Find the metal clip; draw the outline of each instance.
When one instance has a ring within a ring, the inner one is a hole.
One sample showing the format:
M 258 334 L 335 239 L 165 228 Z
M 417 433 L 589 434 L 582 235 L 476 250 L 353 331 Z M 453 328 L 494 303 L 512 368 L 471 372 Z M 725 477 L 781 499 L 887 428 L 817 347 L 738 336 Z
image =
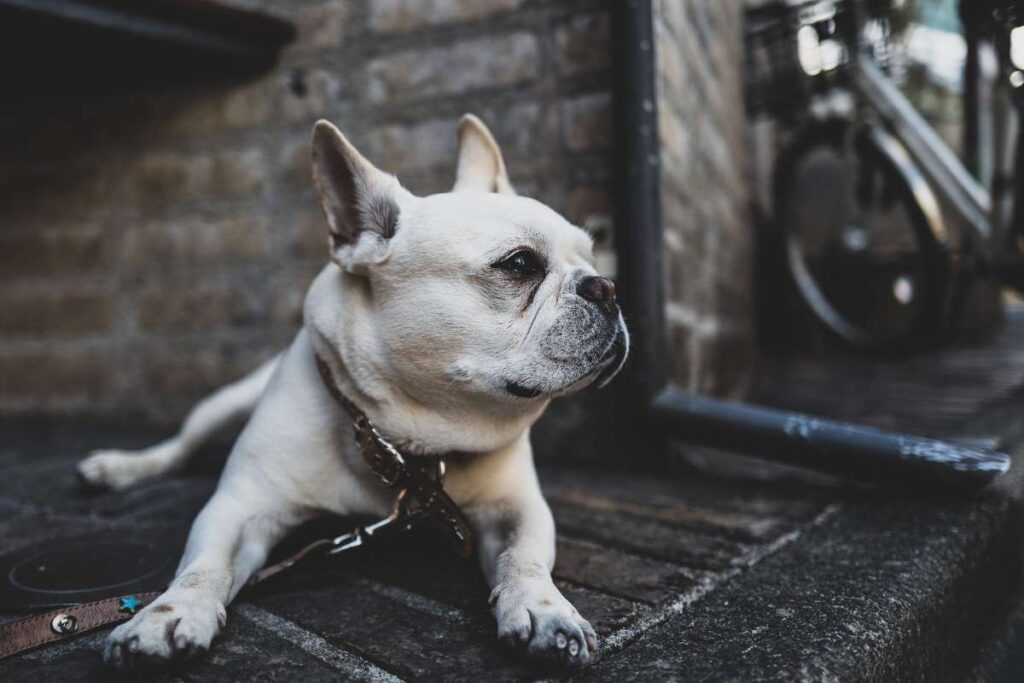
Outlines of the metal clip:
M 406 490 L 402 489 L 397 495 L 392 507 L 391 513 L 386 517 L 370 525 L 359 527 L 348 533 L 340 535 L 332 540 L 332 547 L 327 551 L 326 555 L 333 555 L 358 548 L 370 541 L 381 531 L 410 522 L 410 516 L 406 514 L 405 504 L 406 496 Z
M 433 496 L 410 511 L 411 496 L 407 496 L 407 489 L 402 489 L 397 492 L 390 514 L 386 517 L 366 526 L 357 527 L 350 532 L 338 536 L 332 539 L 331 547 L 326 551 L 326 555 L 334 555 L 362 547 L 374 538 L 389 530 L 402 531 L 409 529 L 414 519 L 432 506 Z M 382 446 L 382 451 L 392 452 L 397 462 L 404 465 L 404 460 L 399 452 L 378 434 L 370 425 L 369 431 L 362 433 L 370 435 L 373 440 Z M 438 490 L 443 487 L 446 470 L 444 458 L 438 458 L 436 462 L 435 479 L 439 486 Z M 457 526 L 451 518 L 445 519 L 453 528 Z M 389 482 L 378 472 L 379 476 L 387 483 Z M 461 541 L 462 536 L 458 534 Z

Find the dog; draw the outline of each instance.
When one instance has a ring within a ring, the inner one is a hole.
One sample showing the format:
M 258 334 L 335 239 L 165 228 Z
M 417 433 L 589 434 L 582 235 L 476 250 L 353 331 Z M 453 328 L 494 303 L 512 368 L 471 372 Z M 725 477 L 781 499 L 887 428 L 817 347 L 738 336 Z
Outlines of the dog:
M 508 178 L 502 154 L 488 128 L 470 113 L 460 120 L 456 181 L 452 191 L 418 198 L 366 160 L 333 124 L 318 120 L 312 137 L 312 173 L 326 219 L 330 260 L 310 286 L 303 306 L 303 326 L 288 349 L 248 376 L 217 391 L 193 408 L 176 437 L 139 452 L 97 451 L 78 464 L 80 478 L 95 486 L 121 489 L 181 467 L 201 443 L 225 425 L 250 416 L 233 447 L 216 490 L 195 521 L 174 580 L 166 592 L 108 635 L 103 659 L 114 668 L 185 658 L 207 650 L 226 622 L 226 607 L 290 529 L 319 514 L 387 515 L 395 494 L 377 479 L 362 458 L 352 434 L 352 419 L 333 399 L 317 370 L 317 358 L 322 359 L 343 395 L 361 409 L 380 432 L 412 455 L 460 454 L 449 459 L 445 490 L 460 505 L 473 531 L 499 638 L 535 659 L 570 666 L 583 665 L 597 653 L 596 632 L 552 583 L 556 528 L 539 486 L 529 438 L 530 428 L 553 398 L 606 383 L 622 368 L 630 341 L 611 281 L 595 273 L 590 236 L 540 202 L 517 195 Z

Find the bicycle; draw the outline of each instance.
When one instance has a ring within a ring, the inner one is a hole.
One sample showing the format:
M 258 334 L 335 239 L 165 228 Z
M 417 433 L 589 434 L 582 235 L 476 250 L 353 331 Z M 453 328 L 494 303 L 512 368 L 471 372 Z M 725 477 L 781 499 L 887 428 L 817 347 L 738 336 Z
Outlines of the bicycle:
M 894 82 L 896 36 L 907 29 L 898 3 L 890 0 L 799 0 L 769 3 L 748 11 L 748 106 L 754 114 L 768 113 L 794 131 L 775 162 L 772 192 L 776 244 L 789 282 L 803 303 L 830 332 L 854 347 L 890 352 L 919 350 L 949 340 L 969 305 L 968 293 L 977 282 L 994 282 L 1024 291 L 1024 135 L 1016 134 L 1017 121 L 1024 120 L 1024 63 L 1024 30 L 1012 33 L 1024 24 L 1021 3 L 1007 0 L 961 0 L 959 8 L 965 36 L 963 161 Z M 1016 136 L 1013 159 L 1003 157 L 1004 142 Z M 985 69 L 985 57 L 997 67 Z

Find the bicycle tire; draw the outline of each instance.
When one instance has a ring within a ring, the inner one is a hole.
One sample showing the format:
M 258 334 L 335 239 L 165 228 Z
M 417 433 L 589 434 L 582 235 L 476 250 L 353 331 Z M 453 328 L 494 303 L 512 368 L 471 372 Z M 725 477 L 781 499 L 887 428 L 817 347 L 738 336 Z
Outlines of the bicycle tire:
M 831 334 L 854 348 L 883 352 L 906 352 L 931 346 L 944 339 L 951 287 L 953 264 L 947 247 L 948 237 L 936 196 L 901 144 L 880 126 L 833 118 L 806 122 L 780 154 L 776 163 L 773 181 L 776 238 L 790 283 L 804 305 Z M 814 154 L 824 150 L 843 158 L 849 151 L 848 146 L 851 139 L 855 139 L 856 150 L 877 164 L 895 192 L 895 199 L 903 208 L 914 238 L 919 280 L 916 287 L 925 293 L 907 324 L 896 330 L 881 331 L 856 322 L 831 300 L 808 261 L 808 254 L 796 229 L 795 208 L 802 199 L 794 194 L 794 182 L 804 163 Z

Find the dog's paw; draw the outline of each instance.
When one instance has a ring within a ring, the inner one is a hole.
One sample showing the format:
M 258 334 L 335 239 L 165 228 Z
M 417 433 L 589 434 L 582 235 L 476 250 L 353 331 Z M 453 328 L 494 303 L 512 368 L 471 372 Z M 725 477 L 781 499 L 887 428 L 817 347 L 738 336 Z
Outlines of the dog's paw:
M 142 480 L 147 478 L 149 474 L 143 463 L 139 454 L 127 451 L 109 450 L 93 451 L 89 456 L 78 463 L 77 468 L 78 477 L 83 484 L 91 487 L 118 490 L 128 488 Z
M 213 639 L 223 627 L 226 621 L 226 611 L 223 605 L 215 601 L 203 602 L 197 599 L 179 600 L 163 596 L 141 611 L 132 619 L 116 628 L 107 639 L 104 654 L 104 662 L 115 669 L 127 669 L 140 665 L 192 658 L 207 651 Z
M 490 599 L 497 622 L 499 639 L 516 648 L 524 650 L 531 659 L 544 663 L 573 667 L 585 665 L 597 654 L 598 640 L 595 631 L 549 580 L 533 579 L 495 587 Z

